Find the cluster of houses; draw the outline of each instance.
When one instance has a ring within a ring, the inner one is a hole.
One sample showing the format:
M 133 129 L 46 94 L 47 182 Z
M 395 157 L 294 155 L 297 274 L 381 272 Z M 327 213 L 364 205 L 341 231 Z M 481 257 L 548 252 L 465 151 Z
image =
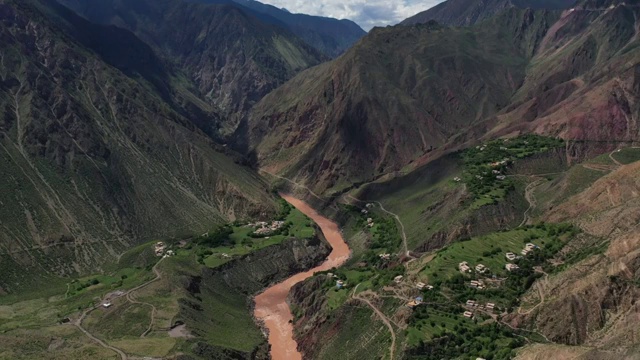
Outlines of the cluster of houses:
M 165 258 L 168 257 L 175 255 L 174 251 L 172 250 L 166 250 L 166 245 L 162 242 L 157 242 L 154 247 L 154 252 L 156 256 Z
M 483 281 L 481 280 L 471 280 L 470 285 L 470 287 L 480 290 L 482 290 L 486 288 L 486 287 Z
M 272 233 L 278 230 L 284 226 L 285 222 L 283 221 L 272 221 L 270 225 L 268 222 L 258 222 L 254 224 L 249 224 L 249 226 L 257 227 L 257 228 L 254 232 L 254 234 L 259 235 L 267 235 Z
M 467 306 L 471 308 L 474 308 L 480 310 L 485 310 L 491 312 L 493 312 L 495 305 L 494 303 L 487 303 L 484 305 L 482 305 L 477 302 L 472 300 L 468 300 L 467 302 Z
M 464 261 L 458 264 L 458 268 L 461 272 L 466 273 L 471 273 L 471 268 L 468 263 L 468 262 Z M 489 269 L 489 268 L 482 264 L 479 264 L 475 266 L 475 271 L 481 274 L 483 274 L 490 270 Z
M 371 228 L 372 227 L 374 226 L 374 223 L 372 218 L 367 218 L 367 226 Z
M 483 305 L 474 300 L 468 300 L 467 299 L 466 306 L 469 310 L 465 311 L 463 314 L 464 317 L 471 318 L 473 317 L 473 313 L 471 310 L 475 310 L 475 309 L 489 312 L 493 312 L 495 308 L 495 304 L 493 303 L 487 303 Z

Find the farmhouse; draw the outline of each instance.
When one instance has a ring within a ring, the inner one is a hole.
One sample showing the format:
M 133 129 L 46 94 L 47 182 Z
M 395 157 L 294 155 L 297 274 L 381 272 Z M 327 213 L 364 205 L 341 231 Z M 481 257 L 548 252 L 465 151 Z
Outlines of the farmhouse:
M 339 290 L 340 289 L 344 286 L 344 281 L 340 280 L 337 280 L 336 282 L 336 286 Z
M 511 261 L 515 260 L 517 256 L 515 256 L 517 255 L 511 252 L 507 252 L 505 256 L 506 256 L 507 260 Z
M 476 271 L 480 273 L 485 273 L 488 269 L 485 265 L 481 264 L 478 264 L 475 268 Z
M 473 317 L 473 313 L 469 311 L 465 311 L 463 314 L 464 317 L 471 318 Z
M 471 306 L 472 307 L 476 305 L 476 301 L 472 300 L 467 300 L 466 303 L 467 306 Z
M 165 248 L 165 244 L 162 242 L 158 242 L 155 244 L 154 251 L 156 256 L 162 256 L 164 253 Z
M 372 218 L 367 218 L 367 226 L 369 227 L 373 227 L 374 223 Z
M 493 303 L 487 303 L 486 305 L 486 309 L 491 311 L 495 308 L 495 304 Z
M 416 285 L 417 288 L 421 290 L 424 288 L 425 288 L 426 284 L 422 282 L 418 282 Z
M 112 306 L 112 303 L 108 302 L 103 303 L 102 305 L 104 308 L 108 308 Z
M 505 267 L 507 271 L 513 271 L 519 269 L 519 266 L 515 264 L 508 263 Z
M 465 261 L 460 263 L 459 264 L 459 270 L 463 272 L 470 272 L 471 270 L 467 262 Z
M 403 277 L 402 275 L 399 275 L 395 277 L 394 280 L 395 283 L 400 283 L 402 281 Z

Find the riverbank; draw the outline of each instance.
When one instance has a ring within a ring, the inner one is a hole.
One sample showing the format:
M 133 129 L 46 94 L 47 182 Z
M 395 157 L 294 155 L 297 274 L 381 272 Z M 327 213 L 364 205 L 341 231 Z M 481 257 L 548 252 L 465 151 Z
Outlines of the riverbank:
M 338 225 L 320 214 L 303 201 L 286 194 L 281 194 L 282 198 L 314 221 L 318 226 L 333 249 L 327 259 L 319 266 L 292 276 L 282 282 L 268 288 L 263 292 L 255 297 L 255 304 L 254 313 L 257 319 L 262 322 L 269 333 L 269 342 L 272 359 L 277 360 L 283 359 L 290 360 L 295 360 L 303 358 L 297 349 L 297 344 L 293 337 L 292 314 L 286 300 L 290 290 L 296 284 L 312 276 L 316 272 L 325 271 L 340 266 L 346 262 L 350 255 L 350 250 L 343 238 Z

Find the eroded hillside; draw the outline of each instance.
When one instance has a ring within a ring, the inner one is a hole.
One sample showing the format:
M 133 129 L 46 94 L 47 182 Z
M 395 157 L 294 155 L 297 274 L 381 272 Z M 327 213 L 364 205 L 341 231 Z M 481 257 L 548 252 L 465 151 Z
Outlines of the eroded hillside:
M 117 50 L 111 53 L 111 59 L 78 44 L 91 40 L 91 33 L 108 34 L 109 28 L 99 28 L 72 14 L 59 12 L 57 7 L 38 2 L 4 1 L 0 4 L 0 33 L 2 44 L 0 106 L 3 110 L 0 125 L 0 158 L 3 164 L 1 211 L 2 225 L 1 240 L 3 272 L 2 289 L 9 292 L 23 288 L 35 281 L 45 281 L 45 274 L 69 275 L 95 268 L 106 261 L 114 259 L 128 247 L 145 240 L 198 233 L 222 222 L 275 210 L 274 201 L 263 182 L 222 147 L 216 144 L 180 113 L 180 108 L 166 104 L 148 81 L 129 78 L 114 66 Z M 65 19 L 66 28 L 55 25 L 61 18 Z M 145 45 L 138 41 L 135 45 L 144 50 Z M 83 34 L 81 38 L 72 38 L 73 34 Z
M 484 21 L 467 28 L 444 27 L 433 22 L 375 30 L 339 59 L 305 71 L 266 97 L 254 108 L 250 119 L 237 136 L 262 169 L 306 183 L 319 192 L 340 192 L 351 185 L 369 182 L 438 158 L 444 153 L 472 145 L 476 139 L 532 132 L 570 140 L 600 142 L 631 142 L 639 139 L 636 74 L 638 60 L 636 15 L 640 8 L 634 3 L 609 2 L 603 5 L 584 2 L 569 10 L 536 10 L 511 7 Z

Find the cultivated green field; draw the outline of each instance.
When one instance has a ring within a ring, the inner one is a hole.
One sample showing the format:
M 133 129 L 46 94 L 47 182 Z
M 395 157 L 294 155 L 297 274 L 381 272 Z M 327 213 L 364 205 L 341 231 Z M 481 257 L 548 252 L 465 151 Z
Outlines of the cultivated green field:
M 438 252 L 434 259 L 420 272 L 420 279 L 428 283 L 437 280 L 446 280 L 459 273 L 458 266 L 460 262 L 467 261 L 472 269 L 478 264 L 482 264 L 488 267 L 492 273 L 501 276 L 507 276 L 505 265 L 510 262 L 505 258 L 505 253 L 510 252 L 519 255 L 525 244 L 531 242 L 543 248 L 546 242 L 550 242 L 546 231 L 535 228 L 524 228 L 505 232 L 499 232 L 465 241 L 455 243 Z
M 290 208 L 284 220 L 288 225 L 288 230 L 284 233 L 271 236 L 261 237 L 251 237 L 250 234 L 254 232 L 255 228 L 248 226 L 232 226 L 232 233 L 228 236 L 229 240 L 228 245 L 211 248 L 201 246 L 197 251 L 199 256 L 203 258 L 203 264 L 209 267 L 217 267 L 229 261 L 235 257 L 245 255 L 249 253 L 269 246 L 278 244 L 289 237 L 295 237 L 301 239 L 307 239 L 311 238 L 316 234 L 311 220 L 298 210 L 294 208 Z

